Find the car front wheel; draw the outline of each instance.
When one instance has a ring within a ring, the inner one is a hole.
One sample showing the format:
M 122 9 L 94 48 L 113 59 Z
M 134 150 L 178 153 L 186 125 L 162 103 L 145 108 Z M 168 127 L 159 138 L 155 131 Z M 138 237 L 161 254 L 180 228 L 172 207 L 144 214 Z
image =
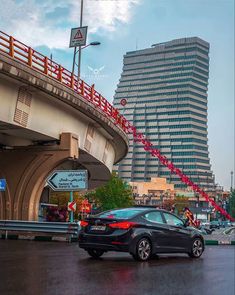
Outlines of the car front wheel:
M 203 242 L 200 238 L 196 238 L 195 240 L 194 238 L 192 245 L 191 250 L 189 254 L 190 257 L 195 258 L 199 258 L 202 254 L 204 250 Z
M 151 244 L 151 242 L 146 238 L 142 238 L 137 242 L 136 249 L 136 253 L 132 255 L 134 259 L 140 261 L 147 261 L 151 256 L 152 249 Z
M 92 257 L 97 259 L 97 258 L 101 257 L 104 253 L 106 251 L 95 249 L 91 249 L 87 250 L 88 254 Z

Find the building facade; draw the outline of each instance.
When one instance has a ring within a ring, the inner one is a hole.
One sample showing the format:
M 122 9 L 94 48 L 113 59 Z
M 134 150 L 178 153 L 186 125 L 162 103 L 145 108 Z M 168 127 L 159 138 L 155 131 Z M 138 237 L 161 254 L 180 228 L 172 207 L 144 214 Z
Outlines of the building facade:
M 147 139 L 170 160 L 197 184 L 206 190 L 211 190 L 214 185 L 213 175 L 211 169 L 208 149 L 207 126 L 207 97 L 209 70 L 209 44 L 201 39 L 196 37 L 179 39 L 154 45 L 150 48 L 129 52 L 124 56 L 123 70 L 114 98 L 114 104 L 139 131 L 145 134 Z M 145 152 L 141 144 L 134 142 L 130 135 L 130 147 L 127 156 L 115 168 L 121 178 L 127 182 L 148 181 L 153 177 L 166 177 L 167 181 L 174 184 L 176 189 L 186 188 L 177 175 L 171 175 L 169 170 L 160 164 L 157 158 L 152 157 L 149 152 Z M 120 102 L 123 98 L 127 100 L 127 104 L 123 107 Z

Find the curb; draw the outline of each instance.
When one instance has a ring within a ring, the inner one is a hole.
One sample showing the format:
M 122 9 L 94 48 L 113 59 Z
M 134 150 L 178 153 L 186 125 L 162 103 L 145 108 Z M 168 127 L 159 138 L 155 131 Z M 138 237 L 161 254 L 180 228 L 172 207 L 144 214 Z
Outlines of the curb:
M 205 240 L 205 245 L 235 245 L 235 241 L 225 241 L 211 240 Z

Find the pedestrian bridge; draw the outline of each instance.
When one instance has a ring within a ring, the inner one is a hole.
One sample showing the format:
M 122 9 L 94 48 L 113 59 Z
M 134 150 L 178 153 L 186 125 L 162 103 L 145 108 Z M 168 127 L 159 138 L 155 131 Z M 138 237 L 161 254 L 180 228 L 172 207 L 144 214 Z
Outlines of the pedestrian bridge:
M 117 110 L 91 86 L 88 85 L 64 68 L 36 51 L 2 32 L 0 32 L 0 178 L 7 179 L 7 188 L 5 192 L 0 192 L 0 219 L 12 219 L 33 220 L 37 219 L 39 202 L 48 175 L 55 169 L 87 169 L 89 175 L 88 188 L 92 189 L 105 183 L 109 179 L 113 164 L 118 162 L 126 155 L 128 148 L 128 138 L 121 125 L 121 117 Z M 119 124 L 114 124 L 117 119 Z

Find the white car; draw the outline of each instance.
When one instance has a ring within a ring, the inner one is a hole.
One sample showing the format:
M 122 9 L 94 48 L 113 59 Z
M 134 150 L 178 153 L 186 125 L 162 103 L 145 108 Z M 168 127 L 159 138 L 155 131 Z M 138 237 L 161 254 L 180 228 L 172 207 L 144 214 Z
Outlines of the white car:
M 201 225 L 205 227 L 208 227 L 209 229 L 210 223 L 208 220 L 204 219 L 202 220 L 200 220 Z

